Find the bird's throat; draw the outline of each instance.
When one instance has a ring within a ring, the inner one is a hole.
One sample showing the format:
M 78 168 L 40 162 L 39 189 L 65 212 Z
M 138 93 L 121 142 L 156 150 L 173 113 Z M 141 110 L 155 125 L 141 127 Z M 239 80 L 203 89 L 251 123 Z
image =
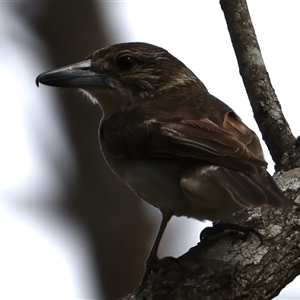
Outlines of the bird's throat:
M 124 93 L 114 90 L 110 89 L 106 89 L 88 88 L 90 89 L 80 90 L 95 104 L 99 104 L 102 109 L 103 113 L 103 116 L 106 118 L 115 113 L 120 111 L 129 104 L 131 103 L 131 96 L 124 92 Z

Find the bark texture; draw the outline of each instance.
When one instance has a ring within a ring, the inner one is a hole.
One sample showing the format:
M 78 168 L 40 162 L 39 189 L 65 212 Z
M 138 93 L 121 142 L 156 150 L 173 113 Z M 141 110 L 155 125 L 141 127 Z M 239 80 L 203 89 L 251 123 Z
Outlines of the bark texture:
M 235 1 L 225 0 L 221 0 L 220 3 L 223 10 L 232 42 L 236 55 L 240 71 L 254 114 L 254 116 L 274 161 L 276 170 L 281 169 L 289 169 L 300 165 L 299 156 L 299 147 L 282 112 L 281 107 L 270 81 L 263 59 L 253 26 L 249 13 L 246 0 L 239 0 Z
M 300 273 L 300 212 L 266 208 L 244 209 L 232 217 L 232 223 L 249 226 L 261 234 L 262 243 L 254 233 L 246 236 L 236 231 L 227 230 L 221 233 L 209 236 L 178 259 L 172 258 L 165 258 L 160 261 L 156 269 L 149 275 L 147 286 L 143 289 L 137 289 L 122 299 L 126 300 L 141 299 L 231 299 L 273 299 L 290 282 Z M 284 116 L 266 70 L 245 0 L 221 0 L 220 4 L 224 12 L 228 27 L 239 65 L 241 75 L 258 124 L 276 165 L 275 179 L 283 191 L 285 196 L 298 202 L 300 197 L 300 167 L 299 144 L 293 135 Z
M 300 216 L 299 212 L 283 212 L 279 210 L 264 208 L 257 208 L 253 210 L 244 210 L 235 215 L 232 220 L 234 223 L 247 225 L 258 231 L 262 236 L 262 243 L 257 236 L 253 234 L 246 236 L 238 232 L 229 230 L 223 233 L 212 235 L 201 242 L 178 259 L 166 258 L 162 259 L 157 269 L 150 274 L 147 287 L 141 291 L 137 290 L 130 295 L 126 296 L 122 300 L 149 299 L 211 299 L 215 300 L 222 299 L 272 299 L 290 282 L 300 273 L 300 250 L 299 245 L 300 241 L 299 226 Z

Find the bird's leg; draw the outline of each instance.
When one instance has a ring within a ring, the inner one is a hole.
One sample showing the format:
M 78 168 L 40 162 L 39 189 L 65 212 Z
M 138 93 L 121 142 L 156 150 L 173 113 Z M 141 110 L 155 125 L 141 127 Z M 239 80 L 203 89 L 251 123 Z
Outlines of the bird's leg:
M 144 285 L 147 279 L 149 274 L 153 269 L 155 266 L 158 260 L 157 253 L 160 242 L 166 227 L 173 214 L 173 212 L 169 212 L 169 213 L 162 212 L 162 218 L 161 223 L 154 242 L 151 249 L 146 261 L 144 274 L 141 281 L 140 286 L 139 284 L 140 287 Z

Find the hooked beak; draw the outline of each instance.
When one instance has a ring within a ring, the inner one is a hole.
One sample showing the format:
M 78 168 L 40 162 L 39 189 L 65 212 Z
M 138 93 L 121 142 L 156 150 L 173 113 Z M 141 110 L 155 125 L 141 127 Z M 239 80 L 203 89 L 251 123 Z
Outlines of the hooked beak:
M 91 71 L 91 59 L 90 59 L 56 69 L 40 74 L 36 79 L 36 85 L 39 86 L 39 83 L 50 86 L 70 88 L 75 88 L 96 87 L 105 87 L 106 85 L 104 81 L 105 74 L 97 73 Z

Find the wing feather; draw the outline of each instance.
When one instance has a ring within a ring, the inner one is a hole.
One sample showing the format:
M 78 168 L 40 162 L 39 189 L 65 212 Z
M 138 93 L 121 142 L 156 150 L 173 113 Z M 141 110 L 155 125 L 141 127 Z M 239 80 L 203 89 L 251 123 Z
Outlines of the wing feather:
M 145 126 L 150 128 L 148 138 L 143 145 L 150 150 L 149 154 L 154 157 L 180 157 L 195 158 L 232 169 L 253 174 L 265 170 L 267 163 L 263 160 L 262 151 L 258 139 L 255 134 L 244 125 L 244 133 L 239 131 L 236 135 L 233 131 L 229 131 L 222 128 L 207 118 L 197 120 L 183 120 L 179 122 L 162 122 L 151 120 L 151 126 Z M 244 136 L 247 136 L 246 142 L 241 141 Z M 249 149 L 249 144 L 253 150 Z
M 122 127 L 122 130 L 110 130 L 110 135 L 102 139 L 102 145 L 104 149 L 112 155 L 122 157 L 143 159 L 154 158 L 191 158 L 196 159 L 243 172 L 253 174 L 261 172 L 266 169 L 267 164 L 263 159 L 262 151 L 257 136 L 247 127 L 242 122 L 234 113 L 230 112 L 224 118 L 223 126 L 218 125 L 208 118 L 196 119 L 179 119 L 168 121 L 159 121 L 155 119 L 151 119 L 135 124 Z

